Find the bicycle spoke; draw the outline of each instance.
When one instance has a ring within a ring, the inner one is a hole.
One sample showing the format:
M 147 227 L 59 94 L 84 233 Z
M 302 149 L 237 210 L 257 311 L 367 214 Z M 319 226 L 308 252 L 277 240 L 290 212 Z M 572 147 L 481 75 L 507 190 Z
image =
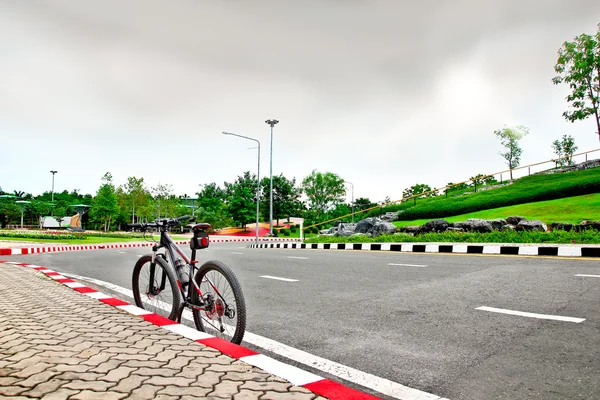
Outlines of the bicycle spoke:
M 198 329 L 202 330 L 208 333 L 235 343 L 240 343 L 245 327 L 245 307 L 239 284 L 231 271 L 224 265 L 217 263 L 206 269 L 202 276 L 199 284 L 200 294 L 196 293 L 196 298 L 201 297 L 204 310 L 194 310 L 194 316 Z M 241 311 L 239 310 L 238 296 L 242 302 Z M 231 280 L 232 279 L 237 289 L 233 288 Z M 242 320 L 239 319 L 241 315 Z

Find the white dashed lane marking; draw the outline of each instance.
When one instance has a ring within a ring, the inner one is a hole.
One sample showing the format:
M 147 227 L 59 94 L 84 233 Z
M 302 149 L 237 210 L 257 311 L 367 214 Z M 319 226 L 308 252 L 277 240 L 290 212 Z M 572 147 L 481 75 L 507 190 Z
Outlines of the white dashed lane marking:
M 307 257 L 291 256 L 287 256 L 287 258 L 292 259 L 308 259 Z
M 526 312 L 511 310 L 483 306 L 475 308 L 478 310 L 507 314 L 526 317 L 542 319 L 555 320 L 569 322 L 580 323 L 586 320 L 584 318 L 580 318 L 561 316 L 541 314 Z
M 581 274 L 577 274 L 574 276 L 581 277 L 587 277 L 600 278 L 600 275 L 595 275 Z
M 298 282 L 298 280 L 286 278 L 272 276 L 266 275 L 264 276 L 259 276 L 262 278 L 277 280 L 288 282 Z
M 412 267 L 425 268 L 428 266 L 426 265 L 407 264 L 393 263 L 388 263 L 389 266 L 403 266 Z

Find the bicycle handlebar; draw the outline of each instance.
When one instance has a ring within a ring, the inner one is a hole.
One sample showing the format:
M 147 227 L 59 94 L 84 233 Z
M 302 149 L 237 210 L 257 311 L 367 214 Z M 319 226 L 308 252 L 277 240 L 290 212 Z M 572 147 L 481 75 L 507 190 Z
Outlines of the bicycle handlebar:
M 127 224 L 127 227 L 132 228 L 139 228 L 143 230 L 152 227 L 156 228 L 165 227 L 169 227 L 177 225 L 181 222 L 191 218 L 189 215 L 179 217 L 175 218 L 168 218 L 157 220 L 157 222 Z

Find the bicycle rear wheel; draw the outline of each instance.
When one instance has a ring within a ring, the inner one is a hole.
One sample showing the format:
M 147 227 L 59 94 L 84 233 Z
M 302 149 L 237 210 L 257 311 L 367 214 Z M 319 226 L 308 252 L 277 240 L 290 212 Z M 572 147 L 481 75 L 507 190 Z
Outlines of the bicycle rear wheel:
M 194 278 L 200 290 L 191 289 L 191 303 L 195 306 L 202 306 L 202 309 L 192 308 L 193 317 L 197 329 L 239 345 L 244 337 L 246 322 L 246 313 L 245 302 L 240 284 L 232 270 L 224 264 L 218 261 L 208 261 L 200 267 Z
M 181 301 L 180 293 L 174 273 L 165 260 L 161 256 L 156 256 L 156 264 L 152 265 L 152 255 L 143 255 L 137 262 L 133 271 L 132 282 L 132 286 L 135 302 L 137 306 L 146 310 L 163 316 L 172 320 L 176 320 Z

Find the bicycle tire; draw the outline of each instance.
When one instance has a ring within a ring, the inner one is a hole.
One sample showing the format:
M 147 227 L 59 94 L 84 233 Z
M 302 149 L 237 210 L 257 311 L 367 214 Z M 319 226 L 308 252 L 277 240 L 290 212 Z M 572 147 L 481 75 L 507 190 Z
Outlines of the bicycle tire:
M 145 310 L 155 313 L 172 320 L 176 320 L 181 301 L 181 297 L 179 288 L 177 284 L 177 280 L 174 273 L 165 260 L 161 256 L 156 256 L 154 284 L 158 291 L 163 280 L 165 285 L 164 289 L 152 294 L 149 293 L 150 270 L 152 259 L 152 255 L 144 255 L 137 261 L 133 271 L 132 280 L 132 286 L 135 302 L 137 306 Z M 141 285 L 144 289 L 144 294 L 140 290 L 140 277 L 147 276 L 148 284 Z
M 213 296 L 215 305 L 211 308 L 207 307 L 201 310 L 192 308 L 193 319 L 197 329 L 236 344 L 241 344 L 245 332 L 246 322 L 246 310 L 244 297 L 239 281 L 231 269 L 221 261 L 208 261 L 201 266 L 194 278 L 205 300 L 209 294 Z M 192 305 L 200 304 L 199 292 L 191 287 L 191 301 Z M 234 319 L 224 314 L 232 308 L 235 313 Z M 223 302 L 221 304 L 221 310 L 219 310 L 219 299 L 224 299 L 225 309 L 222 308 Z M 218 284 L 228 284 L 226 288 L 218 288 Z

